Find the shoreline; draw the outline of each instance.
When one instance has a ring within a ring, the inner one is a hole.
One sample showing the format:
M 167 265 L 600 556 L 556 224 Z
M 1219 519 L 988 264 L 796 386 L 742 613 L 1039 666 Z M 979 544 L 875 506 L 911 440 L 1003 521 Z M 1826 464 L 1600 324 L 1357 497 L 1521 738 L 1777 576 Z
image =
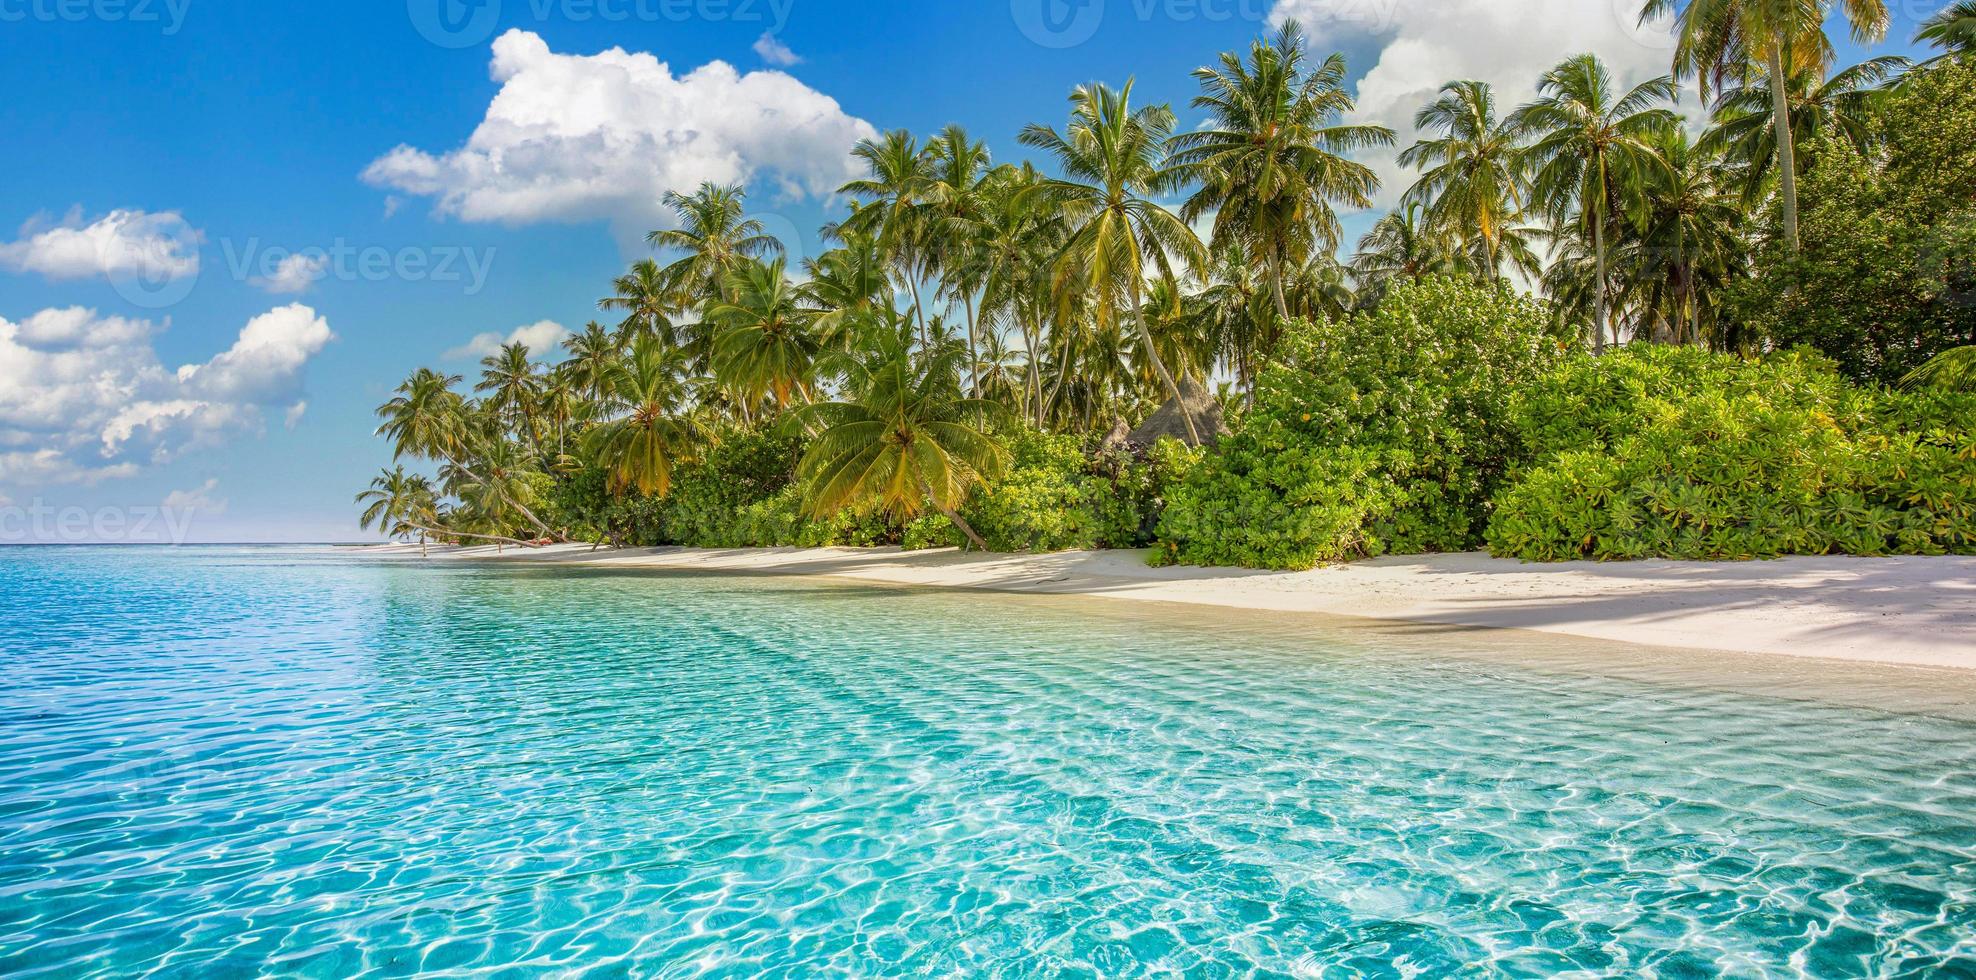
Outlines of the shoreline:
M 1146 566 L 1143 551 L 1075 552 L 1042 555 L 964 554 L 951 550 L 906 552 L 895 549 L 659 549 L 591 550 L 590 545 L 560 545 L 537 549 L 432 547 L 432 559 L 839 578 L 900 586 L 1084 596 L 1483 629 L 1524 630 L 1682 650 L 1768 654 L 1899 665 L 1976 670 L 1976 557 L 1796 558 L 1750 563 L 1653 561 L 1626 563 L 1529 564 L 1472 553 L 1383 558 L 1302 572 Z M 361 549 L 368 554 L 417 559 L 418 546 L 394 544 Z

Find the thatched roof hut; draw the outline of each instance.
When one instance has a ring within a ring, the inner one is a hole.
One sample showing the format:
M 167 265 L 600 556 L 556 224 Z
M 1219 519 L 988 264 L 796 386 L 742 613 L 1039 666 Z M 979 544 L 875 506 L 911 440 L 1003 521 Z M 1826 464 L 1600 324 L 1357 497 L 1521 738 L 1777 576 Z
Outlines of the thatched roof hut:
M 1184 443 L 1189 441 L 1186 420 L 1190 416 L 1204 445 L 1212 446 L 1229 431 L 1224 423 L 1221 407 L 1209 388 L 1190 378 L 1179 381 L 1179 399 L 1170 399 L 1129 434 L 1128 439 L 1133 446 L 1149 448 L 1162 438 L 1173 438 Z

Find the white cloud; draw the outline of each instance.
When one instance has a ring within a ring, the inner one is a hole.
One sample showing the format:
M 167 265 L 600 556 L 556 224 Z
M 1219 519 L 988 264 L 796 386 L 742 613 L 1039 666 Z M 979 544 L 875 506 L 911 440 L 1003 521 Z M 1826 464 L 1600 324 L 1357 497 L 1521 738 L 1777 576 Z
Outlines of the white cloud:
M 271 276 L 253 278 L 252 283 L 272 294 L 297 294 L 305 291 L 323 276 L 328 264 L 327 254 L 295 253 L 282 258 Z
M 1378 207 L 1391 208 L 1418 175 L 1396 163 L 1398 151 L 1414 142 L 1413 115 L 1449 81 L 1471 79 L 1492 83 L 1502 115 L 1535 97 L 1540 75 L 1570 56 L 1590 52 L 1604 60 L 1620 85 L 1630 86 L 1670 72 L 1673 45 L 1671 20 L 1639 25 L 1640 0 L 1277 0 L 1270 17 L 1274 25 L 1294 18 L 1310 31 L 1312 45 L 1319 53 L 1345 38 L 1377 37 L 1385 43 L 1377 59 L 1357 85 L 1358 108 L 1351 121 L 1386 125 L 1398 133 L 1398 147 L 1364 155 L 1383 178 Z
M 227 499 L 214 497 L 220 483 L 216 478 L 208 480 L 198 488 L 174 491 L 167 495 L 161 505 L 163 509 L 181 513 L 195 513 L 209 517 L 222 516 L 226 511 L 229 503 Z
M 754 44 L 752 49 L 765 63 L 780 67 L 789 67 L 800 63 L 804 60 L 771 32 L 766 32 Z
M 741 72 L 719 60 L 680 75 L 653 55 L 614 48 L 592 56 L 556 54 L 535 34 L 512 29 L 494 42 L 491 75 L 502 86 L 464 147 L 437 154 L 402 145 L 370 164 L 363 176 L 371 184 L 404 193 L 435 198 L 437 212 L 476 222 L 609 221 L 627 243 L 672 221 L 660 198 L 667 191 L 689 192 L 703 181 L 746 184 L 769 179 L 785 195 L 827 195 L 857 172 L 849 153 L 857 140 L 877 135 L 871 124 L 846 114 L 837 101 L 778 71 Z
M 266 410 L 299 402 L 305 364 L 334 337 L 325 320 L 303 305 L 276 308 L 248 322 L 229 349 L 202 363 L 167 370 L 151 342 L 162 327 L 146 321 L 100 316 L 88 308 L 45 309 L 17 323 L 0 317 L 0 484 L 34 486 L 95 482 L 134 475 L 145 465 L 166 462 L 188 449 L 219 444 L 235 434 L 260 428 Z
M 495 354 L 505 345 L 519 343 L 525 345 L 533 355 L 538 356 L 553 350 L 572 332 L 553 320 L 543 320 L 532 324 L 519 327 L 505 335 L 491 332 L 478 334 L 465 344 L 444 352 L 441 357 L 450 360 L 481 358 Z
M 310 403 L 306 400 L 299 400 L 285 410 L 284 415 L 284 427 L 289 430 L 295 429 L 299 424 L 306 413 Z
M 36 273 L 53 280 L 68 280 L 99 276 L 137 276 L 156 281 L 170 281 L 198 275 L 199 267 L 198 248 L 204 236 L 174 211 L 152 214 L 139 210 L 116 210 L 86 225 L 78 208 L 57 225 L 33 220 L 23 227 L 18 241 L 0 244 L 0 264 L 17 271 Z

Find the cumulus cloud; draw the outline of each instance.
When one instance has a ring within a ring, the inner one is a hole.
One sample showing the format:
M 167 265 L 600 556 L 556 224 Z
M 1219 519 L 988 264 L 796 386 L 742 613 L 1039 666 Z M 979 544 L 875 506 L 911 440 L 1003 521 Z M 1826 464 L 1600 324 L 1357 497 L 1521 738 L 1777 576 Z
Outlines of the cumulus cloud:
M 789 67 L 801 63 L 803 59 L 771 32 L 766 32 L 753 44 L 753 51 L 766 63 L 780 67 Z
M 572 332 L 553 320 L 543 320 L 535 323 L 519 327 L 505 335 L 491 332 L 478 334 L 465 344 L 445 352 L 442 357 L 449 360 L 480 358 L 495 354 L 505 345 L 519 343 L 525 345 L 534 356 L 553 350 Z
M 253 278 L 252 283 L 270 293 L 279 294 L 297 294 L 305 291 L 323 276 L 328 264 L 328 255 L 317 253 L 294 253 L 282 259 L 270 276 Z
M 435 199 L 435 211 L 467 221 L 508 223 L 610 221 L 625 242 L 672 221 L 660 198 L 667 191 L 689 192 L 702 182 L 747 183 L 770 181 L 782 194 L 826 195 L 857 172 L 849 153 L 858 140 L 877 135 L 872 125 L 845 112 L 837 101 L 776 70 L 741 73 L 719 60 L 679 75 L 653 55 L 614 48 L 592 56 L 558 54 L 534 33 L 510 30 L 494 42 L 491 75 L 501 86 L 483 120 L 461 148 L 435 153 L 402 145 L 368 165 L 363 177 L 374 186 Z
M 1639 24 L 1640 0 L 1278 0 L 1271 12 L 1272 25 L 1295 19 L 1310 32 L 1312 45 L 1323 50 L 1346 40 L 1372 38 L 1384 45 L 1357 87 L 1358 109 L 1351 121 L 1387 125 L 1399 135 L 1399 147 L 1365 155 L 1383 179 L 1378 207 L 1393 207 L 1417 174 L 1396 164 L 1397 153 L 1415 140 L 1412 118 L 1448 81 L 1474 79 L 1491 83 L 1503 114 L 1535 97 L 1539 76 L 1569 56 L 1590 52 L 1604 60 L 1620 84 L 1630 86 L 1668 73 L 1674 44 L 1671 19 Z
M 307 306 L 289 305 L 252 318 L 230 348 L 201 363 L 168 369 L 159 359 L 152 340 L 162 328 L 148 321 L 102 316 L 87 308 L 48 309 L 16 322 L 0 317 L 0 484 L 23 486 L 87 483 L 135 475 L 143 466 L 167 462 L 189 449 L 223 443 L 233 435 L 262 427 L 266 410 L 299 402 L 305 364 L 334 338 L 326 321 Z
M 200 268 L 198 248 L 204 237 L 176 212 L 150 213 L 139 210 L 116 210 L 87 224 L 78 208 L 59 223 L 51 225 L 42 220 L 31 221 L 21 229 L 19 240 L 0 244 L 0 265 L 18 271 L 35 273 L 52 280 L 70 280 L 98 276 L 134 276 L 156 281 L 169 281 L 196 276 Z

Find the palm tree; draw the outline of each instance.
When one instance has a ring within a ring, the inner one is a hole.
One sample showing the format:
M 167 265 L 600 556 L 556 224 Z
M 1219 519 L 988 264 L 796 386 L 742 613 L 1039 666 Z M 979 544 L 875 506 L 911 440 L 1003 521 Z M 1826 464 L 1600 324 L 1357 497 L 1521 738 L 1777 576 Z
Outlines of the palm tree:
M 1044 180 L 1031 165 L 998 168 L 989 178 L 985 191 L 987 203 L 978 233 L 972 276 L 981 282 L 983 315 L 992 324 L 1011 324 L 1020 330 L 1028 356 L 1025 392 L 1036 423 L 1042 425 L 1043 402 L 1040 366 L 1044 327 L 1049 316 L 1048 278 L 1043 272 L 1051 255 L 1061 246 L 1063 226 L 1056 211 L 1035 190 Z
M 1117 91 L 1100 84 L 1076 89 L 1071 96 L 1072 114 L 1066 134 L 1036 123 L 1024 128 L 1019 141 L 1055 155 L 1065 176 L 1044 181 L 1035 191 L 1062 212 L 1071 230 L 1052 266 L 1052 284 L 1060 310 L 1067 310 L 1076 295 L 1090 293 L 1100 327 L 1112 327 L 1125 315 L 1136 325 L 1144 354 L 1171 398 L 1180 401 L 1178 384 L 1160 357 L 1141 307 L 1149 266 L 1165 281 L 1177 279 L 1172 262 L 1177 258 L 1193 269 L 1205 265 L 1208 254 L 1188 224 L 1153 198 L 1176 189 L 1185 175 L 1169 161 L 1167 150 L 1176 119 L 1167 105 L 1131 108 L 1132 81 Z M 1191 418 L 1183 412 L 1192 446 L 1202 444 Z
M 1976 392 L 1976 344 L 1951 349 L 1943 352 L 1903 378 L 1901 385 L 1906 390 L 1933 388 L 1950 391 Z
M 1499 256 L 1504 233 L 1518 221 L 1523 210 L 1525 163 L 1520 130 L 1498 121 L 1493 89 L 1484 81 L 1456 81 L 1443 87 L 1441 97 L 1421 109 L 1414 118 L 1416 128 L 1440 133 L 1436 138 L 1420 140 L 1400 154 L 1400 164 L 1425 168 L 1403 200 L 1425 204 L 1428 221 L 1452 231 L 1479 251 L 1481 274 L 1492 281 L 1500 276 Z
M 1976 53 L 1976 0 L 1956 0 L 1923 23 L 1915 38 L 1916 44 L 1929 43 L 1945 52 L 1934 61 L 1950 57 L 1966 57 Z
M 825 349 L 841 352 L 848 351 L 862 334 L 878 320 L 881 309 L 890 310 L 894 293 L 884 255 L 874 238 L 864 234 L 846 233 L 841 246 L 804 262 L 808 281 L 800 287 L 804 301 L 817 310 L 818 315 L 813 325 L 819 342 Z
M 1667 166 L 1654 150 L 1654 135 L 1678 125 L 1678 117 L 1657 103 L 1672 102 L 1676 96 L 1672 78 L 1664 76 L 1644 83 L 1621 95 L 1603 63 L 1590 54 L 1565 60 L 1541 80 L 1538 99 L 1514 112 L 1508 125 L 1531 135 L 1534 141 L 1527 151 L 1536 170 L 1531 185 L 1532 200 L 1560 224 L 1574 222 L 1591 241 L 1597 269 L 1593 345 L 1602 354 L 1609 330 L 1607 239 L 1616 216 L 1637 216 L 1644 184 Z
M 591 400 L 601 403 L 605 398 L 610 370 L 621 359 L 624 336 L 614 336 L 599 323 L 592 321 L 586 325 L 584 333 L 567 338 L 562 345 L 570 357 L 565 363 L 571 382 L 580 388 Z
M 1643 302 L 1657 326 L 1666 326 L 1675 343 L 1699 343 L 1703 339 L 1705 314 L 1713 308 L 1704 295 L 1704 289 L 1723 286 L 1741 264 L 1743 212 L 1731 187 L 1736 172 L 1710 146 L 1691 144 L 1685 132 L 1671 130 L 1659 135 L 1656 148 L 1668 165 L 1648 186 L 1649 209 L 1637 233 L 1638 251 L 1630 276 L 1644 291 Z
M 681 379 L 682 355 L 676 348 L 668 348 L 652 338 L 643 338 L 633 346 L 628 359 L 615 366 L 608 379 L 612 401 L 627 408 L 628 414 L 602 423 L 589 431 L 587 448 L 607 471 L 610 491 L 621 494 L 632 487 L 645 496 L 669 494 L 675 465 L 692 457 L 699 433 L 697 425 L 677 413 L 686 400 L 687 388 Z
M 931 348 L 916 359 L 904 349 L 892 348 L 861 368 L 853 382 L 857 400 L 815 404 L 799 410 L 823 429 L 799 465 L 798 475 L 812 487 L 811 510 L 818 516 L 831 516 L 849 507 L 875 506 L 902 521 L 911 521 L 930 508 L 943 515 L 981 551 L 988 545 L 958 512 L 972 486 L 997 476 L 1008 463 L 1008 453 L 991 434 L 970 421 L 993 407 L 993 403 L 961 397 L 957 384 L 964 352 L 955 344 Z
M 438 525 L 438 503 L 431 484 L 424 476 L 406 473 L 402 466 L 397 466 L 372 479 L 369 489 L 355 496 L 355 503 L 367 505 L 360 517 L 360 527 L 366 531 L 377 525 L 388 538 L 401 539 L 417 536 L 421 548 L 421 557 L 427 557 L 427 535 Z
M 703 302 L 715 294 L 730 272 L 746 260 L 758 260 L 785 253 L 782 243 L 767 233 L 761 221 L 745 218 L 745 191 L 739 186 L 719 186 L 706 181 L 690 196 L 668 191 L 663 200 L 680 219 L 681 228 L 649 232 L 647 240 L 654 248 L 677 250 L 687 254 L 661 270 L 661 279 L 697 302 Z
M 916 137 L 906 130 L 891 131 L 878 140 L 862 139 L 852 150 L 853 155 L 865 163 L 870 176 L 846 183 L 838 191 L 859 199 L 859 204 L 840 226 L 840 233 L 869 235 L 897 264 L 911 293 L 922 336 L 926 327 L 926 314 L 921 296 L 921 283 L 926 273 L 926 218 L 923 203 L 929 181 L 930 155 L 919 147 Z
M 715 372 L 745 405 L 757 403 L 765 396 L 772 396 L 778 408 L 786 408 L 796 394 L 808 401 L 815 359 L 821 347 L 813 331 L 818 312 L 802 305 L 802 294 L 786 279 L 784 259 L 765 264 L 753 261 L 730 272 L 723 292 L 727 299 L 708 310 L 707 319 L 721 330 L 715 342 Z
M 1209 127 L 1173 137 L 1174 162 L 1202 185 L 1183 207 L 1182 218 L 1190 222 L 1210 213 L 1215 215 L 1211 244 L 1218 249 L 1240 240 L 1266 263 L 1278 317 L 1289 318 L 1284 282 L 1288 269 L 1302 264 L 1313 252 L 1334 250 L 1341 234 L 1332 201 L 1354 208 L 1368 208 L 1380 182 L 1372 168 L 1347 158 L 1353 152 L 1394 143 L 1394 132 L 1382 126 L 1340 124 L 1339 119 L 1356 105 L 1344 86 L 1347 74 L 1344 56 L 1333 54 L 1313 70 L 1305 67 L 1306 38 L 1300 25 L 1290 20 L 1270 39 L 1253 43 L 1246 63 L 1237 52 L 1222 53 L 1219 68 L 1203 67 L 1193 73 L 1203 90 L 1192 105 L 1209 113 Z
M 1363 297 L 1377 300 L 1395 279 L 1417 280 L 1425 276 L 1450 273 L 1458 267 L 1456 251 L 1440 229 L 1429 225 L 1424 216 L 1425 206 L 1414 200 L 1379 219 L 1361 239 L 1349 267 Z
M 513 343 L 502 346 L 497 353 L 482 359 L 482 379 L 474 389 L 487 394 L 486 406 L 506 419 L 515 432 L 530 443 L 539 454 L 541 450 L 540 437 L 536 423 L 536 407 L 542 391 L 543 381 L 539 366 L 530 360 L 530 351 L 524 343 Z
M 383 420 L 376 434 L 392 439 L 395 459 L 411 455 L 445 462 L 444 470 L 453 476 L 447 483 L 476 483 L 498 497 L 512 487 L 509 480 L 481 476 L 490 464 L 481 456 L 499 454 L 504 460 L 511 444 L 498 433 L 486 430 L 499 427 L 492 412 L 480 411 L 460 397 L 452 388 L 462 378 L 421 368 L 396 389 L 395 396 L 375 412 Z M 544 523 L 519 498 L 505 503 L 546 536 L 561 540 L 564 536 Z
M 970 375 L 978 391 L 979 382 L 979 333 L 975 297 L 981 286 L 980 267 L 975 261 L 989 204 L 986 185 L 990 171 L 990 155 L 984 143 L 973 141 L 962 126 L 951 125 L 928 143 L 929 170 L 924 188 L 927 212 L 929 267 L 944 278 L 942 289 L 950 299 L 959 298 L 964 305 L 970 362 Z
M 1799 248 L 1797 170 L 1788 87 L 1791 79 L 1806 71 L 1822 77 L 1834 59 L 1834 49 L 1824 29 L 1834 0 L 1689 0 L 1680 12 L 1674 67 L 1677 78 L 1698 77 L 1706 101 L 1712 86 L 1719 87 L 1724 80 L 1748 78 L 1761 73 L 1769 87 L 1785 239 L 1794 255 Z M 1865 45 L 1883 40 L 1890 20 L 1885 0 L 1843 0 L 1840 4 L 1855 41 Z M 1682 0 L 1644 0 L 1641 22 L 1675 11 Z
M 1883 91 L 1880 87 L 1909 67 L 1908 58 L 1886 55 L 1847 68 L 1820 82 L 1822 75 L 1815 70 L 1801 72 L 1788 83 L 1790 128 L 1794 148 L 1812 146 L 1825 133 L 1835 133 L 1865 153 L 1873 133 L 1867 113 Z M 1713 107 L 1714 125 L 1701 140 L 1707 152 L 1718 152 L 1746 167 L 1745 203 L 1754 203 L 1763 197 L 1776 178 L 1776 142 L 1767 81 L 1736 83 L 1720 92 Z
M 634 263 L 627 274 L 613 281 L 614 295 L 597 301 L 599 310 L 622 310 L 627 315 L 618 328 L 625 346 L 641 335 L 657 336 L 670 344 L 678 341 L 669 313 L 691 300 L 680 295 L 675 284 L 654 260 L 644 259 Z

